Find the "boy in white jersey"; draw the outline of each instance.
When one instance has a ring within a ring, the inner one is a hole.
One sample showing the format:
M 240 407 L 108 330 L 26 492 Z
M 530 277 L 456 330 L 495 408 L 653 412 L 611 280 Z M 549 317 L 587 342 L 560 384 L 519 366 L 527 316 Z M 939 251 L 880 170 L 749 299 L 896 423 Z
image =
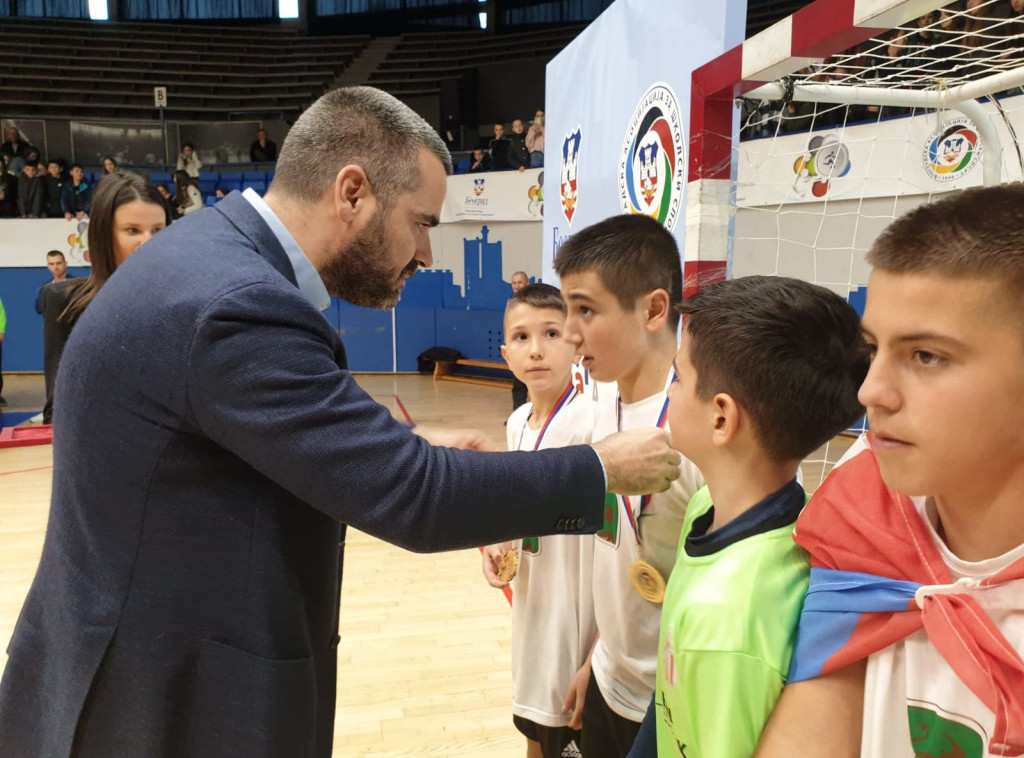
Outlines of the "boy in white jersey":
M 518 560 L 518 572 L 514 575 L 512 621 L 513 721 L 527 739 L 527 758 L 580 758 L 580 733 L 568 727 L 569 718 L 561 709 L 565 693 L 573 676 L 588 656 L 596 630 L 591 591 L 593 536 L 557 535 L 487 546 L 484 550 L 483 572 L 491 586 L 506 588 L 510 577 L 504 572 L 510 561 Z M 508 450 L 529 450 L 590 443 L 594 405 L 577 390 L 570 375 L 574 348 L 563 337 L 567 309 L 558 289 L 546 284 L 532 284 L 516 290 L 506 305 L 502 354 L 514 375 L 525 384 L 530 400 L 512 413 L 507 422 Z
M 579 231 L 561 246 L 554 263 L 569 310 L 565 333 L 594 381 L 616 384 L 599 387 L 593 440 L 600 440 L 618 431 L 665 426 L 666 390 L 673 378 L 672 362 L 676 352 L 679 316 L 674 307 L 682 299 L 682 275 L 678 249 L 672 235 L 654 220 L 644 216 L 616 216 Z M 629 751 L 654 691 L 662 594 L 673 564 L 686 503 L 705 482 L 695 466 L 683 458 L 681 477 L 661 495 L 607 498 L 605 525 L 594 541 L 593 590 L 598 633 L 590 661 L 576 674 L 564 707 L 573 713 L 572 726 L 582 726 L 582 748 L 586 758 L 621 758 Z
M 860 393 L 872 430 L 830 475 L 797 523 L 797 540 L 812 553 L 812 577 L 793 664 L 825 675 L 787 686 L 763 739 L 761 755 L 897 757 L 944 755 L 971 758 L 1024 753 L 1024 376 L 1024 185 L 971 189 L 915 210 L 891 224 L 868 252 L 873 267 L 862 326 L 874 358 Z M 844 602 L 833 604 L 828 582 L 840 572 L 869 578 L 846 582 Z M 842 606 L 860 612 L 859 618 L 844 621 Z M 813 616 L 830 622 L 817 628 Z M 813 571 L 823 574 L 818 588 Z

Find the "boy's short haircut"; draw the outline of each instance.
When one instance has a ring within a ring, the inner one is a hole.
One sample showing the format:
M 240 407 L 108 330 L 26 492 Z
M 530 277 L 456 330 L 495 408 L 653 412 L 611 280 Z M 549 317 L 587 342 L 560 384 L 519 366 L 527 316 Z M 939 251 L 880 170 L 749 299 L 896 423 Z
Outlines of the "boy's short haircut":
M 509 298 L 505 311 L 506 316 L 511 308 L 519 304 L 526 304 L 536 308 L 558 310 L 564 317 L 567 313 L 567 307 L 559 289 L 551 285 L 540 283 L 534 283 L 524 287 Z
M 46 253 L 46 258 L 59 257 L 63 260 L 65 259 L 64 252 L 57 250 L 51 250 Z
M 677 309 L 686 317 L 685 328 L 689 336 L 689 359 L 697 374 L 696 394 L 705 401 L 721 391 L 733 397 L 749 415 L 756 436 L 768 456 L 777 461 L 801 460 L 865 413 L 856 396 L 867 373 L 868 357 L 861 335 L 859 317 L 851 306 L 835 293 L 804 281 L 784 277 L 748 276 L 715 284 L 687 298 Z
M 1018 296 L 1024 295 L 1024 227 L 1021 222 L 1024 205 L 1024 183 L 1015 183 L 993 187 L 978 187 L 959 192 L 936 202 L 920 206 L 892 222 L 873 244 L 867 255 L 867 261 L 877 268 L 897 273 L 930 273 L 954 277 L 965 276 L 989 276 L 1005 281 Z
M 677 243 L 669 231 L 654 219 L 641 215 L 621 215 L 611 217 L 585 228 L 573 235 L 560 247 L 554 262 L 554 269 L 559 276 L 582 271 L 595 271 L 600 277 L 604 286 L 614 295 L 624 310 L 633 311 L 638 298 L 656 289 L 665 289 L 670 295 L 670 305 L 674 306 L 682 301 L 682 271 Z M 674 330 L 678 324 L 678 315 L 673 307 L 669 319 L 669 326 Z

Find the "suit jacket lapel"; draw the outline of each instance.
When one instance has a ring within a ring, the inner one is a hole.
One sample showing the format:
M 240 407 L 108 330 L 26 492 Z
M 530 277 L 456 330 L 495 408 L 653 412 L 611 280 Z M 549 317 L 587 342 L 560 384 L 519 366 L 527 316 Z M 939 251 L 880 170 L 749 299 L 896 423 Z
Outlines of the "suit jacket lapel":
M 213 206 L 215 210 L 221 212 L 236 229 L 251 242 L 256 252 L 294 285 L 298 286 L 294 271 L 286 253 L 274 233 L 253 206 L 238 191 L 233 191 L 225 199 Z

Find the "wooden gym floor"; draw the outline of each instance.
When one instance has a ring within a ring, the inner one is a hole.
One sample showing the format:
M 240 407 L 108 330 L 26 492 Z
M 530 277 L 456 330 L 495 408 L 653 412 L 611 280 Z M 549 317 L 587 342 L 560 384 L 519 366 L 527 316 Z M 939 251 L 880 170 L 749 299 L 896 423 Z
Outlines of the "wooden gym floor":
M 503 594 L 484 583 L 476 549 L 429 555 L 412 554 L 350 529 L 346 548 L 341 613 L 334 756 L 389 758 L 401 756 L 519 758 L 525 754 L 525 743 L 511 723 L 510 608 Z M 0 449 L 0 650 L 5 649 L 38 562 L 46 525 L 52 473 L 51 446 Z M 509 390 L 435 381 L 416 375 L 360 375 L 359 384 L 401 419 L 403 406 L 417 423 L 476 428 L 486 432 L 498 449 L 506 447 L 503 422 L 512 408 Z M 42 405 L 42 377 L 34 375 L 6 375 L 4 393 L 11 411 L 38 411 Z M 805 482 L 811 490 L 820 479 L 820 465 L 805 467 Z M 834 461 L 848 445 L 848 440 L 830 446 L 828 458 Z

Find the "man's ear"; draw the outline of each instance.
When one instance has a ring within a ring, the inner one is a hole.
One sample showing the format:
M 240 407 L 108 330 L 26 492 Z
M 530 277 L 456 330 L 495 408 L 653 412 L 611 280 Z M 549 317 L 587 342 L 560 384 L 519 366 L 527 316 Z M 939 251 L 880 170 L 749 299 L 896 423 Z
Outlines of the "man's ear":
M 660 288 L 652 291 L 643 297 L 643 305 L 646 316 L 646 327 L 648 331 L 653 333 L 659 331 L 668 319 L 671 306 L 669 293 L 664 289 Z
M 348 222 L 354 221 L 363 210 L 363 206 L 375 204 L 376 200 L 374 192 L 362 167 L 355 164 L 345 165 L 338 173 L 333 186 L 335 209 L 339 219 Z
M 731 395 L 724 393 L 717 393 L 712 400 L 712 412 L 714 416 L 714 421 L 712 435 L 712 441 L 716 446 L 723 447 L 728 444 L 734 439 L 740 428 L 743 413 L 742 408 Z

